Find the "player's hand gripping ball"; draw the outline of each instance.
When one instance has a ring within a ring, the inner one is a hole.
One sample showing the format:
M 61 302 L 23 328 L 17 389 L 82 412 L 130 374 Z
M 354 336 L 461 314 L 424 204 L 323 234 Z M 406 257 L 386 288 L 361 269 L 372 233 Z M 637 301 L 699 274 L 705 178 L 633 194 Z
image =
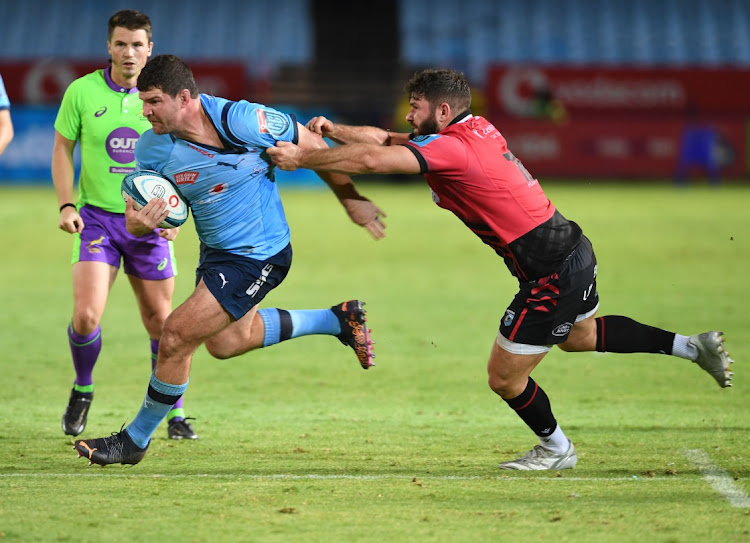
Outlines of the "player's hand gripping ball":
M 135 210 L 141 209 L 153 198 L 161 198 L 165 200 L 169 214 L 165 220 L 157 226 L 161 228 L 172 228 L 181 226 L 188 218 L 188 205 L 177 189 L 168 178 L 155 171 L 147 170 L 137 170 L 124 177 L 121 188 L 123 198 L 127 204 L 128 197 L 133 198 Z

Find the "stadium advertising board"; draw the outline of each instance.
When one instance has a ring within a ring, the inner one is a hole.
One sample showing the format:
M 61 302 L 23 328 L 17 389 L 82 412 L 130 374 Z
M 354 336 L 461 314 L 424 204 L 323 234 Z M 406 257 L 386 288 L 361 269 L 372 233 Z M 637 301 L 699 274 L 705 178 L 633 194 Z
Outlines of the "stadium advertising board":
M 58 108 L 50 106 L 38 107 L 11 106 L 11 112 L 15 135 L 13 140 L 0 157 L 0 184 L 5 182 L 22 183 L 45 181 L 51 182 L 51 155 L 55 137 L 54 124 Z M 74 161 L 77 177 L 80 167 L 80 146 L 77 145 L 74 152 Z
M 636 68 L 556 67 L 531 66 L 527 67 L 491 66 L 488 75 L 487 97 L 490 111 L 496 116 L 527 117 L 533 105 L 533 98 L 539 91 L 546 90 L 563 103 L 571 116 L 596 114 L 619 115 L 645 114 L 652 115 L 750 115 L 750 71 L 739 69 Z
M 97 69 L 108 66 L 106 61 L 69 61 L 58 59 L 40 59 L 24 62 L 0 63 L 0 73 L 3 77 L 7 93 L 12 104 L 42 105 L 59 104 L 66 89 L 73 80 Z M 189 64 L 193 72 L 199 89 L 204 92 L 236 100 L 247 98 L 249 85 L 244 64 L 239 62 L 225 62 L 190 61 Z
M 748 121 L 750 117 L 750 71 L 737 69 L 704 69 L 557 67 L 530 66 L 526 67 L 494 66 L 489 69 L 486 93 L 488 115 L 508 140 L 514 153 L 538 176 L 634 177 L 647 178 L 672 177 L 681 165 L 685 165 L 690 173 L 706 174 L 710 162 L 719 167 L 721 177 L 744 177 L 748 175 Z M 565 114 L 556 122 L 542 116 L 541 101 L 552 99 L 562 104 Z
M 651 120 L 647 124 L 637 119 L 603 120 L 587 119 L 561 124 L 538 120 L 494 119 L 495 124 L 507 140 L 511 150 L 535 176 L 614 178 L 673 178 L 681 162 L 686 162 L 690 176 L 708 177 L 708 169 L 700 164 L 709 155 L 717 162 L 722 177 L 740 178 L 746 176 L 746 129 L 743 121 L 729 119 L 713 122 L 709 125 L 691 124 L 681 120 Z M 710 137 L 697 139 L 706 149 L 697 148 L 690 142 L 707 133 Z

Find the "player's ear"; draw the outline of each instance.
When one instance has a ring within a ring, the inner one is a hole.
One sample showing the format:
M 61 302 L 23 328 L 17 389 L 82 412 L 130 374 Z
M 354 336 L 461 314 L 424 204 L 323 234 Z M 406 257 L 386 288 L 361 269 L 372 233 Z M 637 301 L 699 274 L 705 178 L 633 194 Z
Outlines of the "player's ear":
M 437 109 L 438 115 L 438 122 L 442 122 L 447 119 L 451 119 L 451 106 L 446 102 L 444 102 L 439 105 Z
M 178 97 L 179 101 L 182 106 L 186 105 L 190 100 L 191 98 L 191 94 L 189 90 L 187 89 L 183 89 L 179 92 Z

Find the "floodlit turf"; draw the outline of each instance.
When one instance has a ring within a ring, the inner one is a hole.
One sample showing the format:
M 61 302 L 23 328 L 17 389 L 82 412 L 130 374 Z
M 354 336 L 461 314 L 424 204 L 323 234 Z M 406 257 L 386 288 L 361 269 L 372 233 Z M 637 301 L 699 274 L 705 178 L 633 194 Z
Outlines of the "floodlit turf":
M 530 449 L 536 438 L 486 385 L 485 364 L 497 327 L 516 286 L 501 261 L 450 214 L 435 207 L 424 185 L 363 184 L 363 190 L 388 212 L 388 237 L 377 243 L 351 224 L 328 191 L 283 191 L 296 259 L 286 282 L 266 299 L 265 306 L 314 309 L 359 296 L 367 302 L 378 366 L 363 372 L 352 352 L 331 337 L 306 337 L 227 361 L 214 360 L 202 347 L 196 354 L 185 404 L 201 440 L 171 443 L 160 426 L 146 458 L 136 466 L 87 467 L 59 426 L 73 378 L 65 331 L 72 309 L 69 260 L 72 238 L 57 229 L 56 200 L 51 189 L 0 188 L 0 214 L 3 218 L 0 337 L 0 541 L 437 541 L 547 541 L 750 542 L 750 361 L 748 188 L 737 183 L 712 190 L 697 183 L 680 190 L 665 184 L 553 183 L 544 186 L 563 214 L 580 223 L 593 242 L 599 260 L 600 314 L 620 314 L 686 334 L 722 329 L 736 364 L 735 387 L 724 391 L 692 362 L 658 355 L 568 354 L 554 349 L 533 374 L 549 395 L 558 421 L 577 446 L 580 461 L 576 470 L 531 474 L 500 472 L 495 465 Z M 117 278 L 102 325 L 104 346 L 95 374 L 96 394 L 84 438 L 108 435 L 133 418 L 146 391 L 150 367 L 148 345 L 127 280 Z M 180 269 L 175 300 L 180 303 L 192 290 L 197 243 L 190 220 L 176 243 Z

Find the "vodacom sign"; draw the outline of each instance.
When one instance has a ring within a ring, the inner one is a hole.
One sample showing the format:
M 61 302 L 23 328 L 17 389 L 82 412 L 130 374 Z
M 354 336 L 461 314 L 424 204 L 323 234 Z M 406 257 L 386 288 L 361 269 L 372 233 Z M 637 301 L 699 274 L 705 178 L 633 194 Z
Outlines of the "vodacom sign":
M 717 113 L 750 112 L 750 94 L 741 89 L 747 89 L 750 78 L 747 71 L 727 69 L 676 69 L 648 68 L 516 67 L 494 66 L 489 69 L 487 95 L 494 113 L 524 117 L 533 114 L 536 98 L 544 93 L 549 93 L 564 104 L 571 113 L 663 113 L 684 114 L 692 107 L 691 113 Z
M 537 93 L 547 90 L 551 90 L 549 82 L 545 74 L 540 69 L 510 69 L 500 76 L 496 94 L 500 104 L 508 112 L 518 116 L 532 116 L 534 109 L 534 100 Z

